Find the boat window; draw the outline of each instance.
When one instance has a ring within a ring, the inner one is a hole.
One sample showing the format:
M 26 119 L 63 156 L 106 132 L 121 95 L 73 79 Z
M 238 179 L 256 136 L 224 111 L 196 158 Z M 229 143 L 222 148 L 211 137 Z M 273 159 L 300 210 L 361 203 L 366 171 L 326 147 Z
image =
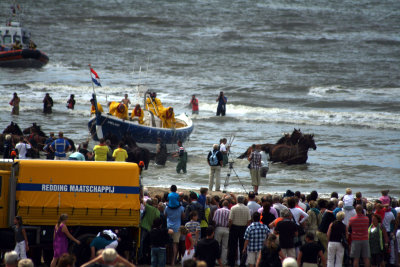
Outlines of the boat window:
M 3 38 L 4 44 L 11 44 L 12 43 L 11 36 L 11 35 L 6 34 L 6 36 L 5 34 Z
M 13 38 L 15 44 L 16 41 L 21 41 L 21 39 L 20 35 L 15 34 Z

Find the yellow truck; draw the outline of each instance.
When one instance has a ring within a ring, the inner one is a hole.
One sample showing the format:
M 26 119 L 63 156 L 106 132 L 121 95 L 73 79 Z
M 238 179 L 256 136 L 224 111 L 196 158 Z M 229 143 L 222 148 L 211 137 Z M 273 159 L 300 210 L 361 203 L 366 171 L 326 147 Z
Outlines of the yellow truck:
M 0 250 L 14 249 L 14 237 L 11 228 L 16 215 L 21 216 L 27 232 L 30 250 L 28 254 L 36 263 L 40 262 L 42 257 L 48 265 L 53 255 L 52 243 L 54 228 L 60 215 L 64 213 L 68 214 L 67 226 L 72 234 L 81 241 L 81 245 L 71 245 L 70 249 L 76 254 L 79 264 L 90 258 L 90 250 L 89 245 L 92 238 L 103 229 L 118 229 L 121 236 L 124 249 L 133 250 L 133 246 L 139 235 L 140 211 L 140 190 L 139 167 L 133 163 L 36 160 L 20 160 L 15 162 L 0 162 Z

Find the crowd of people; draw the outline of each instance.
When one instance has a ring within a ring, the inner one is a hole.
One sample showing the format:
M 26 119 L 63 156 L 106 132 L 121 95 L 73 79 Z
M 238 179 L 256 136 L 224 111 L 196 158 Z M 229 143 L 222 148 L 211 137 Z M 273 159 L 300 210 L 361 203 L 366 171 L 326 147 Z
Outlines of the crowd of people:
M 172 185 L 169 192 L 152 196 L 145 187 L 141 198 L 140 243 L 138 254 L 138 265 L 151 264 L 152 267 L 169 265 L 174 266 L 179 263 L 183 266 L 233 266 L 265 267 L 296 266 L 300 267 L 335 266 L 398 266 L 400 249 L 400 203 L 389 195 L 389 190 L 383 190 L 380 198 L 375 200 L 367 199 L 358 191 L 355 195 L 349 187 L 342 196 L 333 191 L 329 199 L 320 198 L 315 190 L 307 195 L 289 190 L 283 195 L 266 195 L 259 197 L 252 190 L 247 196 L 232 194 L 209 194 L 208 188 L 201 188 L 198 194 L 192 190 L 187 193 L 179 192 L 176 186 Z M 115 253 L 118 243 L 117 237 L 112 231 L 106 230 L 91 242 L 91 260 L 82 266 L 101 264 L 112 266 L 134 266 L 131 262 Z M 68 238 L 79 245 L 80 241 L 70 234 L 67 225 L 68 215 L 62 214 L 55 226 L 53 243 L 54 255 L 51 267 L 60 266 L 73 266 L 74 258 L 68 254 Z M 5 260 L 6 266 L 17 266 L 16 261 L 21 259 L 19 266 L 30 266 L 24 260 L 29 247 L 21 216 L 14 219 L 15 250 L 6 254 Z M 113 254 L 112 260 L 105 260 L 107 253 Z M 105 235 L 116 237 L 106 239 Z
M 191 192 L 187 195 L 177 191 L 177 187 L 172 185 L 168 194 L 152 196 L 144 189 L 141 229 L 142 234 L 139 256 L 139 263 L 150 263 L 154 266 L 165 266 L 166 262 L 173 266 L 179 261 L 185 266 L 187 261 L 192 259 L 205 261 L 208 267 L 219 265 L 236 266 L 282 266 L 282 261 L 286 258 L 293 258 L 295 266 L 359 266 L 360 262 L 365 266 L 398 266 L 400 234 L 400 209 L 399 202 L 388 196 L 388 190 L 382 191 L 382 197 L 375 200 L 366 200 L 358 191 L 354 196 L 349 188 L 340 199 L 337 193 L 333 192 L 330 199 L 319 198 L 316 190 L 306 196 L 298 192 L 287 191 L 284 195 L 266 195 L 260 198 L 252 191 L 247 196 L 231 194 L 219 195 L 210 195 L 207 188 L 201 188 L 199 194 Z

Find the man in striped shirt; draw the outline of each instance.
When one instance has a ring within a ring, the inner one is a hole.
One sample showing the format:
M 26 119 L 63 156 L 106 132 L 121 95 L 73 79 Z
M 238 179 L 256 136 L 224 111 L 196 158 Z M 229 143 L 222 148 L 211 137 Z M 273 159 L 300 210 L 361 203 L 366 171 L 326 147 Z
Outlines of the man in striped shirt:
M 226 264 L 228 247 L 229 231 L 228 225 L 229 221 L 229 217 L 230 211 L 228 207 L 229 206 L 229 202 L 228 200 L 224 200 L 222 204 L 222 208 L 217 209 L 214 214 L 213 220 L 215 224 L 216 229 L 215 232 L 215 240 L 217 240 L 221 248 L 221 260 L 224 265 Z
M 370 267 L 370 251 L 368 231 L 369 225 L 369 221 L 368 217 L 363 214 L 363 207 L 360 205 L 356 205 L 356 216 L 350 218 L 349 223 L 349 228 L 351 228 L 351 236 L 352 240 L 350 257 L 353 258 L 353 267 L 359 267 L 359 258 L 362 257 L 365 267 Z

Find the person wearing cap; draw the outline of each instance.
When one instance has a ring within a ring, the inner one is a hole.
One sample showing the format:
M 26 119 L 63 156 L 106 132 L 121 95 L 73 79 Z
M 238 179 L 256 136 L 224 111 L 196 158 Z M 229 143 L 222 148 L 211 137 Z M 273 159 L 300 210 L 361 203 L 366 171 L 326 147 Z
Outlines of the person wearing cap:
M 90 100 L 91 104 L 91 114 L 95 114 L 96 112 L 96 110 L 94 104 L 94 99 L 92 99 Z M 97 104 L 97 108 L 98 112 L 103 113 L 104 111 L 100 103 L 98 101 Z
M 20 99 L 17 94 L 18 93 L 14 93 L 13 96 L 12 100 L 8 103 L 12 106 L 12 110 L 11 114 L 14 115 L 19 115 L 19 109 Z
M 71 146 L 69 142 L 63 136 L 63 132 L 59 132 L 59 138 L 52 142 L 50 148 L 54 153 L 55 155 L 54 159 L 57 160 L 65 160 L 66 158 L 66 152 L 68 152 L 71 148 Z
M 223 164 L 223 158 L 222 154 L 219 150 L 219 146 L 218 144 L 214 144 L 213 146 L 213 150 L 209 152 L 207 158 L 207 162 L 210 167 L 209 180 L 209 191 L 212 191 L 212 189 L 214 185 L 214 178 L 215 180 L 215 189 L 216 191 L 220 191 L 220 176 L 221 168 Z
M 128 119 L 128 109 L 125 104 L 113 101 L 114 102 L 109 103 L 109 113 L 114 116 L 123 120 Z
M 195 95 L 192 95 L 192 98 L 189 104 L 192 108 L 192 114 L 199 114 L 199 105 L 198 100 Z

